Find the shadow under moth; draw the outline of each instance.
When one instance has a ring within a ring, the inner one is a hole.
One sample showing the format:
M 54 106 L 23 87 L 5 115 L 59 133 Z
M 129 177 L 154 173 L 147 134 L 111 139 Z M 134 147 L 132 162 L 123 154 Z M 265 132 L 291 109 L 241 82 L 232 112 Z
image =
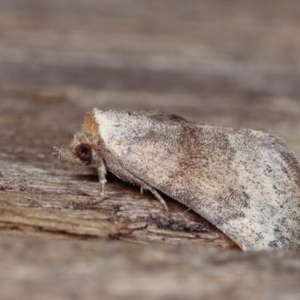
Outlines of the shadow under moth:
M 185 205 L 212 223 L 244 250 L 277 249 L 300 250 L 300 166 L 293 152 L 288 149 L 283 141 L 268 132 L 248 129 L 238 129 L 196 124 L 174 115 L 154 112 L 101 111 L 95 108 L 86 115 L 81 131 L 75 134 L 72 143 L 66 148 L 55 148 L 56 156 L 73 163 L 90 165 L 97 168 L 100 182 L 104 188 L 106 171 L 109 171 L 126 182 L 137 185 L 152 192 L 155 197 L 166 207 L 165 202 L 158 192 L 162 192 Z

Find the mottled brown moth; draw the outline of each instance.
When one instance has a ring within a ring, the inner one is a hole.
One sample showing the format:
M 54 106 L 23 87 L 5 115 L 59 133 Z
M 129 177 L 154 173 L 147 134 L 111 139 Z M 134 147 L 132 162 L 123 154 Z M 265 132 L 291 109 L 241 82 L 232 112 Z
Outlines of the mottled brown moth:
M 196 124 L 174 115 L 150 112 L 103 111 L 95 109 L 86 115 L 81 131 L 75 134 L 72 143 L 66 148 L 56 148 L 56 155 L 70 162 L 95 166 L 98 171 L 100 183 L 104 186 L 107 170 L 126 182 L 137 185 L 152 192 L 157 199 L 166 207 L 165 203 L 159 191 L 182 203 L 212 223 L 239 245 L 243 250 L 254 249 L 270 249 L 275 248 L 296 250 L 300 248 L 300 166 L 293 152 L 289 150 L 283 141 L 268 132 L 248 129 L 238 129 Z

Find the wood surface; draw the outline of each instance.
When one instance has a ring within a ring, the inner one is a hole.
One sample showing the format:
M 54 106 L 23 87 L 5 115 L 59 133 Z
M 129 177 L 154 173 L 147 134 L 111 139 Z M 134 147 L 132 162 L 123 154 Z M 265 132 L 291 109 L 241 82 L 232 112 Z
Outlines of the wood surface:
M 296 1 L 220 1 L 201 1 L 117 0 L 107 1 L 85 0 L 0 0 L 0 299 L 288 299 L 300 299 L 300 254 L 280 251 L 243 253 L 225 235 L 203 219 L 165 196 L 170 212 L 164 212 L 159 202 L 149 193 L 140 194 L 139 189 L 122 182 L 110 174 L 105 192 L 107 197 L 101 199 L 98 180 L 94 169 L 77 169 L 58 161 L 51 155 L 53 146 L 66 146 L 80 126 L 85 113 L 95 107 L 103 109 L 160 110 L 175 113 L 194 121 L 216 125 L 268 129 L 285 140 L 300 158 L 300 4 Z

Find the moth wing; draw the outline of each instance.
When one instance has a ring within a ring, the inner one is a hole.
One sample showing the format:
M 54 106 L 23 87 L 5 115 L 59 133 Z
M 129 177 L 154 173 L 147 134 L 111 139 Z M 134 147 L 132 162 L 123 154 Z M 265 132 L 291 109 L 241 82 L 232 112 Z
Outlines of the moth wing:
M 125 154 L 127 158 L 122 160 L 123 167 L 136 177 L 142 180 L 151 186 L 191 208 L 212 223 L 227 235 L 243 249 L 256 249 L 277 248 L 300 249 L 300 235 L 299 231 L 300 217 L 299 185 L 300 181 L 300 170 L 299 165 L 292 152 L 288 150 L 283 142 L 266 132 L 243 129 L 239 130 L 219 127 L 201 126 L 183 121 L 174 123 L 165 123 L 152 127 L 144 133 L 124 142 L 124 150 L 117 149 L 114 154 L 121 156 Z
M 155 120 L 153 121 L 172 123 L 176 122 L 180 123 L 185 122 L 190 122 L 188 121 L 182 117 L 172 113 L 159 111 L 154 111 L 152 110 L 148 111 L 146 110 L 144 111 L 128 112 L 126 113 L 134 117 L 139 116 L 145 119 L 145 118 Z M 123 113 L 125 112 L 120 112 Z

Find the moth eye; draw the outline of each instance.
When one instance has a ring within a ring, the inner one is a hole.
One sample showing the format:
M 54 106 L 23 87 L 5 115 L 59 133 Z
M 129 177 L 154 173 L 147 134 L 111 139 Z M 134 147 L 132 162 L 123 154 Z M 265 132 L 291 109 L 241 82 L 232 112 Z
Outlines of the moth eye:
M 90 145 L 89 144 L 81 143 L 76 148 L 76 153 L 79 159 L 84 162 L 90 163 L 92 160 L 92 149 Z

